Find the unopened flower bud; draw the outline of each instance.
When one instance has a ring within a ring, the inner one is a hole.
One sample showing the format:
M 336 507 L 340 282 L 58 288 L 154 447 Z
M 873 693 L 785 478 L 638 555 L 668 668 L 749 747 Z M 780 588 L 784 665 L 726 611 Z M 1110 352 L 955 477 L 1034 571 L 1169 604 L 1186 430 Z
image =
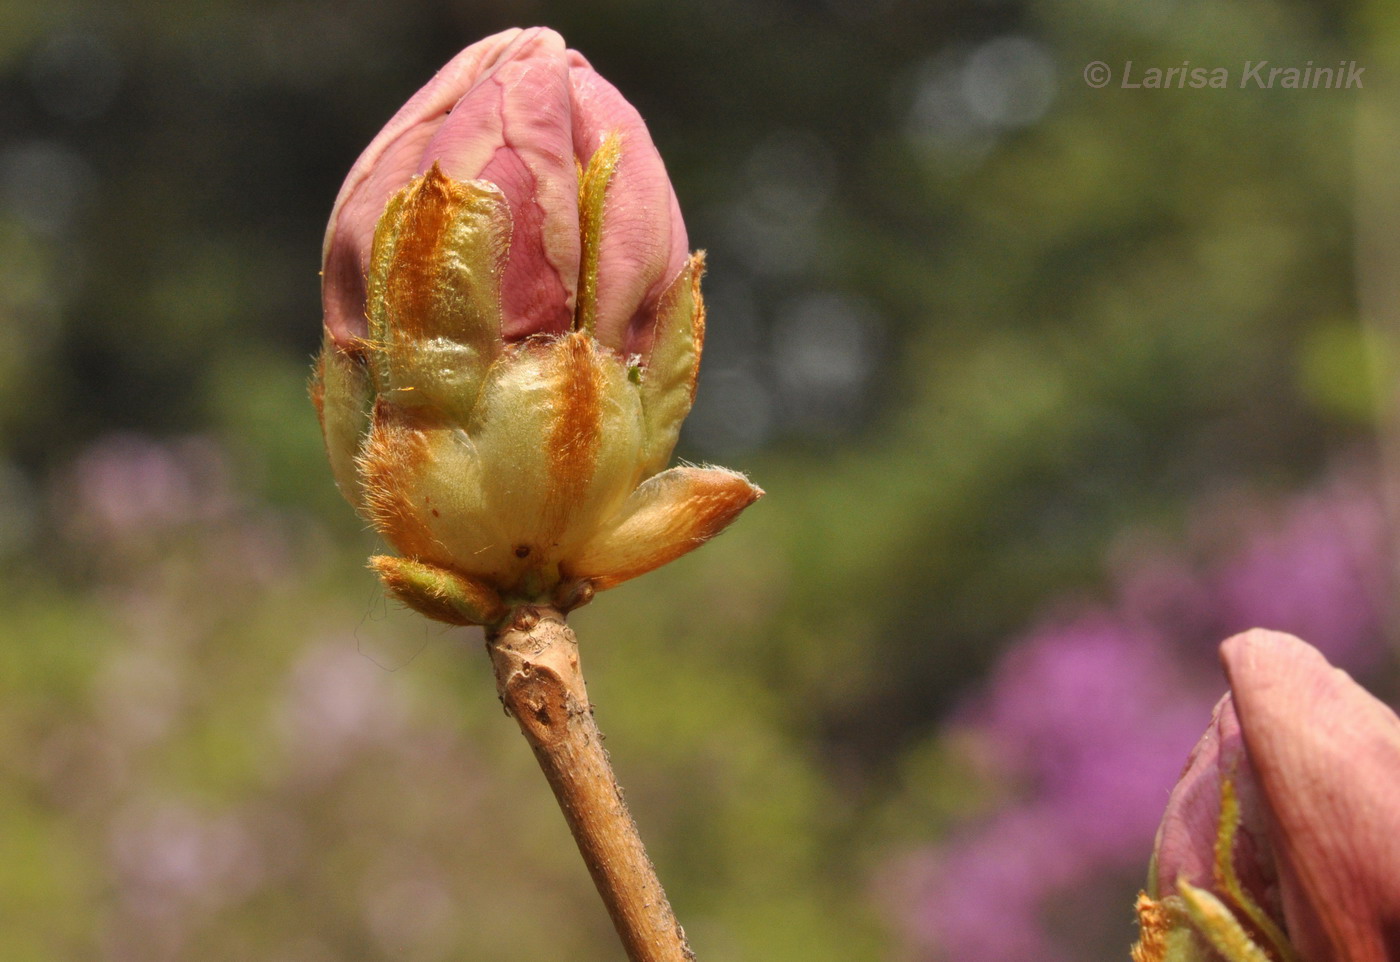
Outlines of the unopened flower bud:
M 711 467 L 665 468 L 692 402 L 704 333 L 700 254 L 690 255 L 676 197 L 657 152 L 636 110 L 552 30 L 510 30 L 465 49 L 400 110 L 355 164 L 334 206 L 323 252 L 324 344 L 312 390 L 340 490 L 401 555 L 372 562 L 393 595 L 432 618 L 459 624 L 496 622 L 512 603 L 547 602 L 567 607 L 685 553 L 722 529 L 763 492 L 735 472 Z
M 1304 642 L 1282 633 L 1254 630 L 1227 640 L 1220 651 L 1232 686 L 1172 794 L 1158 836 L 1151 882 L 1157 889 L 1139 899 L 1142 938 L 1134 952 L 1135 962 L 1278 960 L 1282 962 L 1390 962 L 1400 948 L 1400 718 Z

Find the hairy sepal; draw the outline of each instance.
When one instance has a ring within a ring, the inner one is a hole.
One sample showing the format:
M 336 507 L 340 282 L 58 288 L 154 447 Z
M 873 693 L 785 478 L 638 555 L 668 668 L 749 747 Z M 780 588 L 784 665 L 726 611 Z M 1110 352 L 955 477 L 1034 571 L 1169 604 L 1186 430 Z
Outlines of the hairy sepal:
M 408 607 L 434 620 L 455 625 L 491 625 L 502 619 L 508 611 L 499 596 L 491 586 L 447 569 L 413 560 L 388 556 L 375 556 L 370 559 L 369 566 L 378 573 L 389 594 Z
M 360 468 L 371 497 L 371 518 L 384 537 L 402 553 L 487 580 L 506 590 L 531 594 L 553 590 L 559 580 L 559 564 L 578 551 L 592 533 L 616 514 L 639 481 L 643 431 L 639 399 L 622 366 L 587 335 L 577 332 L 551 338 L 538 338 L 507 347 L 490 372 L 470 417 L 463 423 L 419 407 L 406 409 L 381 400 Z
M 356 459 L 370 425 L 373 391 L 369 374 L 362 360 L 338 348 L 327 334 L 316 363 L 311 386 L 311 395 L 315 405 L 335 483 L 343 496 L 359 511 L 363 511 L 364 497 L 356 466 Z
M 643 476 L 650 476 L 665 468 L 678 439 L 682 424 L 693 403 L 705 331 L 705 312 L 699 284 L 704 268 L 704 254 L 696 252 L 659 300 L 657 321 L 649 352 L 639 370 L 641 395 L 647 433 L 647 449 Z
M 597 533 L 578 556 L 570 561 L 567 573 L 569 577 L 589 580 L 599 589 L 608 588 L 654 569 L 689 552 L 721 531 L 764 493 L 741 474 L 722 468 L 685 466 L 673 468 L 650 478 L 632 493 L 610 524 Z

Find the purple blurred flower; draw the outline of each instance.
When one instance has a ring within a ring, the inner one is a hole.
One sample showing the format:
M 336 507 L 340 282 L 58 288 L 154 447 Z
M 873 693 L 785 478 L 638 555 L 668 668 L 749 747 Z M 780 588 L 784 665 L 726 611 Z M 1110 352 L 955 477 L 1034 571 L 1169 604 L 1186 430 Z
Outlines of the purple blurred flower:
M 912 944 L 962 962 L 1076 958 L 1046 927 L 1051 905 L 1058 899 L 1136 870 L 1150 848 L 1162 804 L 1219 691 L 1220 680 L 1201 656 L 1213 638 L 1260 623 L 1310 631 L 1330 657 L 1354 669 L 1372 664 L 1379 653 L 1387 563 L 1381 507 L 1368 486 L 1354 475 L 1344 475 L 1274 512 L 1254 512 L 1249 527 L 1236 530 L 1235 547 L 1212 562 L 1194 564 L 1163 547 L 1115 558 L 1113 602 L 1066 616 L 1061 603 L 1010 648 L 969 714 L 981 742 L 991 747 L 1009 781 L 1020 789 L 1017 800 L 914 858 L 903 924 Z
M 1387 573 L 1386 523 L 1376 495 L 1349 479 L 1335 482 L 1322 492 L 1306 495 L 1293 504 L 1281 525 L 1255 533 L 1240 553 L 1219 574 L 1220 609 L 1226 634 L 1262 625 L 1303 636 L 1335 662 L 1354 669 L 1372 666 L 1383 648 L 1373 643 L 1381 630 Z
M 986 729 L 1004 757 L 1035 787 L 1040 803 L 1053 805 L 1060 814 L 1061 831 L 1068 830 L 1079 844 L 1111 853 L 1135 843 L 1156 825 L 1151 806 L 1145 814 L 1122 802 L 1132 799 L 1155 800 L 1162 784 L 1171 784 L 1183 750 L 1190 745 L 1199 723 L 1201 699 L 1182 696 L 1189 693 L 1162 637 L 1124 624 L 1110 612 L 1098 611 L 1037 630 L 1005 659 L 997 671 L 987 710 Z M 1158 750 L 1175 751 L 1163 757 Z
M 390 743 L 401 736 L 405 727 L 404 710 L 384 671 L 359 652 L 346 638 L 308 648 L 293 665 L 280 712 L 281 727 L 293 758 L 292 776 L 300 782 L 314 782 L 333 776 L 347 764 L 358 749 Z
M 125 905 L 137 916 L 152 917 L 179 915 L 194 907 L 209 910 L 250 893 L 262 881 L 264 869 L 254 836 L 235 814 L 207 815 L 171 801 L 137 805 L 117 816 L 111 830 L 112 860 Z
M 1071 885 L 1082 872 L 1082 862 L 1074 857 L 1072 841 L 1060 833 L 1053 808 L 1027 806 L 1000 813 L 974 833 L 963 836 L 938 851 L 926 853 L 906 866 L 905 884 L 917 889 L 917 901 L 910 906 L 909 933 L 917 943 L 939 946 L 946 957 L 954 959 L 1059 961 L 1066 958 L 1055 946 L 1038 917 L 1046 889 Z
M 164 578 L 195 578 L 219 587 L 219 597 L 228 602 L 244 587 L 264 587 L 283 582 L 294 565 L 292 546 L 296 540 L 286 518 L 253 503 L 238 490 L 225 449 L 211 438 L 196 435 L 163 440 L 125 432 L 102 436 L 82 451 L 54 486 L 53 506 L 81 569 L 100 569 L 125 589 L 145 585 L 145 601 L 155 607 L 141 614 L 128 605 L 127 615 L 151 621 L 151 630 L 168 634 L 181 621 L 156 603 L 156 584 Z M 138 605 L 137 593 L 126 599 Z
M 68 502 L 65 513 L 73 526 L 87 537 L 106 542 L 138 541 L 182 524 L 207 521 L 225 514 L 233 504 L 232 491 L 221 450 L 212 441 L 194 436 L 166 444 L 135 434 L 112 434 L 97 441 L 76 459 L 65 487 Z
M 1104 867 L 1127 863 L 1150 842 L 1166 787 L 1171 784 L 1211 702 L 1204 692 L 1195 690 L 1176 668 L 1164 638 L 1109 611 L 1096 610 L 1041 625 L 1008 654 L 994 674 L 990 690 L 976 712 L 978 728 L 1012 776 L 1028 789 L 1025 800 L 960 833 L 932 857 L 907 926 L 915 941 L 951 958 L 976 962 L 1013 962 L 1072 958 L 1056 948 L 1041 919 L 1048 897 L 1081 885 Z

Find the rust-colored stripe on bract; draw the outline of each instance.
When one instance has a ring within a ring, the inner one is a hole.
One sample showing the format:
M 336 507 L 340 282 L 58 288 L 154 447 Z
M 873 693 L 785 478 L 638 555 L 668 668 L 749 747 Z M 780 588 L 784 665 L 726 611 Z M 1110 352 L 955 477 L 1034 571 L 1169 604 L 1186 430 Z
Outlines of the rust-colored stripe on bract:
M 582 332 L 570 332 L 548 346 L 553 351 L 554 407 L 547 443 L 549 475 L 545 499 L 546 523 L 552 537 L 557 537 L 567 525 L 570 514 L 586 495 L 594 475 L 599 451 L 604 383 L 592 336 Z
M 445 176 L 435 163 L 432 168 L 410 187 L 400 211 L 392 262 L 387 278 L 386 295 L 391 333 L 396 338 L 421 338 L 429 334 L 435 326 L 439 283 L 440 262 L 449 253 L 440 249 L 449 236 L 449 226 L 455 212 L 466 200 L 460 186 Z
M 421 560 L 435 560 L 446 554 L 425 523 L 412 496 L 415 481 L 424 463 L 432 457 L 422 426 L 413 412 L 388 403 L 381 399 L 375 403 L 370 431 L 357 462 L 361 481 L 365 492 L 365 511 L 378 532 L 404 555 Z

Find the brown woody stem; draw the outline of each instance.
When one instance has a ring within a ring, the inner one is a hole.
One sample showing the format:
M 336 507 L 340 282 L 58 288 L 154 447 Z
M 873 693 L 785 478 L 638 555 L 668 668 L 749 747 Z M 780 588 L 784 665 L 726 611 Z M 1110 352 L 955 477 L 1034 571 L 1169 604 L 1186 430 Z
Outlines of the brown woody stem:
M 551 786 L 631 962 L 681 962 L 695 960 L 658 879 L 618 785 L 594 720 L 579 663 L 577 639 L 558 609 L 525 605 L 515 608 L 501 626 L 488 632 L 487 645 L 493 664 L 499 695 L 507 712 L 517 720 Z

